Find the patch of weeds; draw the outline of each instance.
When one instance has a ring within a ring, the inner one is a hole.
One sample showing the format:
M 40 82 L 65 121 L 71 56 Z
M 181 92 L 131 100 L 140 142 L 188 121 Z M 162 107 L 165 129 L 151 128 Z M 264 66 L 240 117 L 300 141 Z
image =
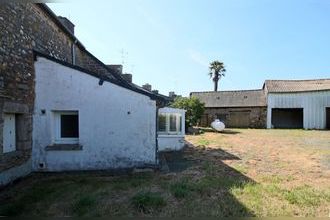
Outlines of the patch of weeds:
M 202 168 L 206 173 L 207 175 L 211 176 L 215 175 L 216 171 L 216 167 L 210 162 L 208 161 L 204 163 L 203 162 Z
M 96 198 L 90 195 L 85 195 L 79 198 L 74 202 L 72 206 L 73 212 L 79 216 L 83 215 L 87 213 L 95 206 L 96 202 Z
M 134 188 L 149 184 L 151 181 L 153 176 L 150 174 L 144 173 L 146 174 L 138 174 L 121 177 L 114 179 L 111 185 L 112 185 L 112 188 L 116 190 L 127 190 L 131 188 Z
M 213 191 L 221 189 L 226 190 L 226 191 L 233 187 L 238 187 L 245 183 L 240 180 L 225 176 L 223 177 L 210 176 L 206 176 L 195 183 L 194 184 L 193 186 L 195 191 L 196 191 L 202 194 L 211 194 L 212 192 Z
M 210 144 L 210 141 L 205 139 L 202 139 L 198 140 L 197 144 L 202 146 L 206 146 Z
M 166 203 L 165 199 L 160 195 L 162 194 L 155 192 L 139 192 L 133 197 L 132 198 L 132 204 L 140 211 L 145 213 L 149 213 L 153 211 L 151 210 L 158 210 L 167 204 Z
M 0 211 L 0 214 L 4 216 L 15 216 L 26 211 L 28 207 L 46 199 L 50 196 L 55 192 L 56 192 L 56 187 L 50 184 L 51 185 L 44 186 L 46 185 L 40 186 L 35 186 L 30 189 L 24 194 L 20 196 L 10 203 L 2 208 Z
M 170 185 L 170 190 L 174 197 L 178 198 L 179 199 L 187 197 L 192 190 L 192 186 L 187 182 L 189 181 L 180 181 L 182 182 L 177 182 Z
M 235 164 L 231 166 L 237 171 L 241 173 L 246 174 L 248 173 L 248 168 L 242 164 Z
M 261 178 L 263 182 L 268 182 L 273 184 L 277 184 L 281 183 L 284 179 L 282 177 L 275 175 L 266 175 Z
M 306 186 L 297 187 L 293 189 L 284 191 L 284 197 L 289 203 L 304 206 L 316 206 L 320 205 L 323 201 L 330 201 L 330 194 L 324 192 L 318 191 L 309 186 L 305 185 Z
M 256 212 L 260 212 L 264 204 L 263 203 L 263 198 L 264 198 L 262 185 L 254 183 L 249 183 L 248 181 L 248 183 L 240 185 L 236 185 L 232 187 L 231 187 L 230 191 L 232 195 L 233 195 L 241 201 L 245 206 L 251 210 L 253 210 Z

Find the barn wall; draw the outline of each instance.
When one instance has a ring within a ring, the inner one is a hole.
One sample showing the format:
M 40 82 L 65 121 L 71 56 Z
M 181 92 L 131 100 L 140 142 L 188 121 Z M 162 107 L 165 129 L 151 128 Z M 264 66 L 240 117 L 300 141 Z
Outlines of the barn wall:
M 220 119 L 225 123 L 226 127 L 231 127 L 229 126 L 231 118 L 231 112 L 250 112 L 249 122 L 249 126 L 247 127 L 254 128 L 265 128 L 266 126 L 266 122 L 267 108 L 265 107 L 229 107 L 227 108 L 205 108 L 204 116 L 202 118 L 200 122 L 200 126 L 205 127 L 209 127 L 211 122 L 215 119 L 217 119 L 219 114 L 220 115 L 226 115 L 225 119 Z
M 100 86 L 97 78 L 40 57 L 35 63 L 36 77 L 35 89 L 36 93 L 33 123 L 33 141 L 32 162 L 33 170 L 46 171 L 89 170 L 138 166 L 156 163 L 156 103 L 145 96 L 107 82 Z M 82 150 L 65 151 L 57 150 L 52 151 L 46 150 L 46 146 L 52 145 L 53 124 L 52 110 L 79 110 L 79 142 L 82 146 Z M 43 162 L 45 168 L 39 168 Z M 46 110 L 43 115 L 41 110 Z
M 268 97 L 267 124 L 267 128 L 272 128 L 271 121 L 272 108 L 303 108 L 303 115 L 304 113 L 303 120 L 304 120 L 303 124 L 305 129 L 325 129 L 326 125 L 326 112 L 325 108 L 330 106 L 330 91 L 319 91 L 317 92 L 311 92 L 289 93 L 268 93 Z

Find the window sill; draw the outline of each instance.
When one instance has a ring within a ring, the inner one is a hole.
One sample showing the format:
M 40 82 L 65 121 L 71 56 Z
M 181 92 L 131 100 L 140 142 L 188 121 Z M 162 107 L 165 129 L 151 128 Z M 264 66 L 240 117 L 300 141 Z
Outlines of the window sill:
M 174 137 L 172 138 L 181 137 L 185 137 L 185 135 L 181 134 L 158 134 L 158 138 L 169 138 Z
M 82 145 L 76 144 L 52 144 L 54 145 L 49 145 L 44 149 L 47 151 L 77 151 L 82 150 Z

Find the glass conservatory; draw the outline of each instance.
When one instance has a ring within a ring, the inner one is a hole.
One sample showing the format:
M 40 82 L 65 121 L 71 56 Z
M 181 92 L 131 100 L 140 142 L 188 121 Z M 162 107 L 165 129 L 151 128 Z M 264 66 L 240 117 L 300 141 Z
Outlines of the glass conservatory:
M 185 129 L 185 111 L 186 110 L 166 107 L 164 108 L 160 108 L 158 112 L 158 151 L 166 151 L 181 150 L 185 145 L 184 141 Z

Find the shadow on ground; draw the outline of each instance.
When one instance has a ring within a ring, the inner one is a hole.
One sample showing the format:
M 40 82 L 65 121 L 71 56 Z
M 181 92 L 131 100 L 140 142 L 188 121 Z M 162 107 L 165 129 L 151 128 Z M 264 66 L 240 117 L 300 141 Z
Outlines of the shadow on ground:
M 108 172 L 84 173 L 62 173 L 58 174 L 40 173 L 34 174 L 0 193 L 0 215 L 11 216 L 100 216 L 179 217 L 252 217 L 256 214 L 247 208 L 234 196 L 233 191 L 243 189 L 248 184 L 254 184 L 253 180 L 224 163 L 225 160 L 241 160 L 238 156 L 220 149 L 209 148 L 204 146 L 195 146 L 187 142 L 187 146 L 180 152 L 168 152 L 160 155 L 162 165 L 167 165 L 167 170 L 162 172 L 136 173 L 117 175 Z M 138 202 L 145 206 L 146 213 L 134 204 L 135 198 L 139 198 Z M 142 195 L 141 192 L 148 192 Z
M 179 152 L 166 152 L 161 154 L 161 158 L 163 158 L 163 165 L 167 166 L 166 168 L 168 173 L 182 173 L 191 171 L 197 173 L 192 177 L 196 182 L 197 188 L 200 187 L 201 192 L 201 201 L 203 204 L 204 209 L 199 208 L 201 205 L 192 206 L 190 211 L 192 216 L 226 216 L 224 217 L 237 216 L 251 217 L 255 216 L 253 212 L 247 208 L 232 194 L 232 190 L 236 188 L 243 188 L 247 184 L 256 184 L 255 181 L 246 176 L 240 172 L 224 163 L 223 160 L 242 160 L 237 156 L 219 148 L 210 148 L 203 146 L 194 146 L 191 142 L 186 142 L 185 148 Z M 203 176 L 198 179 L 197 175 Z
M 232 129 L 227 129 L 227 128 L 220 132 L 208 127 L 199 127 L 198 129 L 202 131 L 203 132 L 211 132 L 215 133 L 230 134 L 238 134 L 242 132 L 231 130 Z

